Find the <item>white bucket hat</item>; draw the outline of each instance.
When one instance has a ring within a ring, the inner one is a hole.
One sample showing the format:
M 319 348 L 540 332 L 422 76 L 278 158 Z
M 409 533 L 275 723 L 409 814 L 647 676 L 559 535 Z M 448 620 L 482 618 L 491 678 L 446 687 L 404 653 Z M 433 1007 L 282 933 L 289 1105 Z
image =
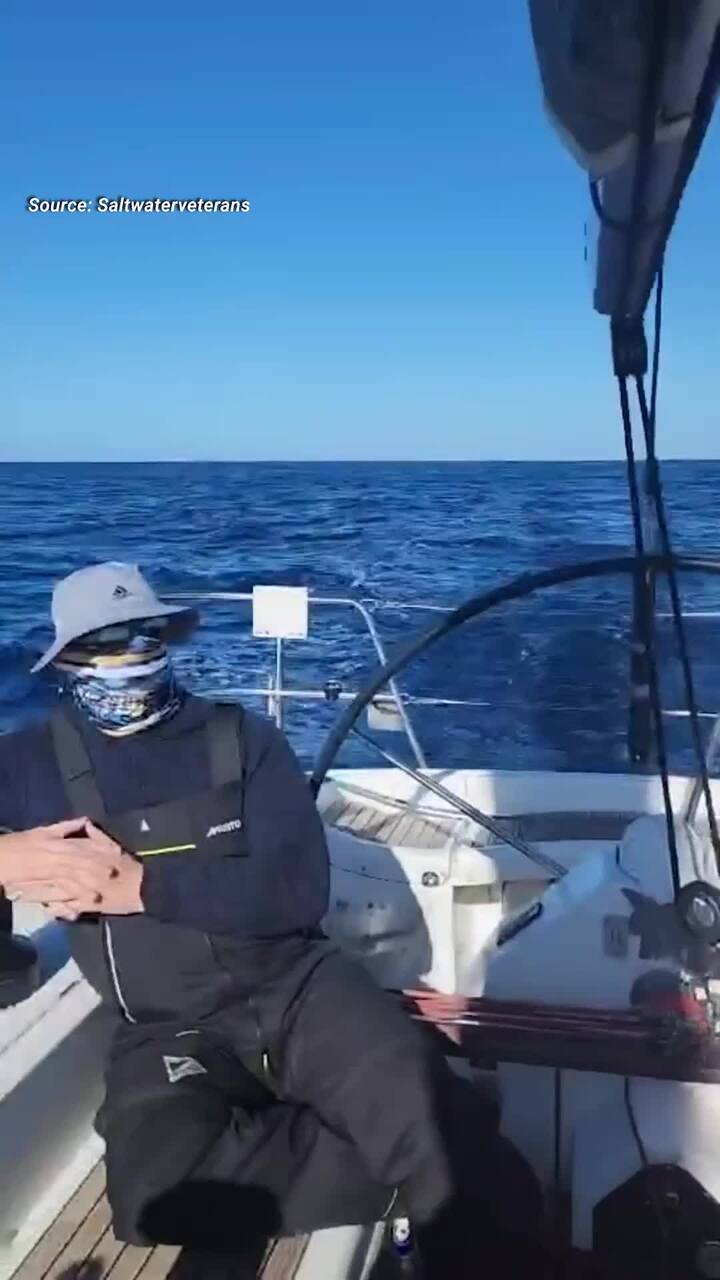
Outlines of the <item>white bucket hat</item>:
M 184 615 L 189 625 L 196 615 L 192 608 L 164 603 L 155 593 L 136 566 L 118 562 L 108 562 L 76 571 L 56 584 L 52 600 L 52 619 L 56 632 L 54 641 L 31 671 L 37 672 L 53 661 L 64 648 L 81 637 L 102 628 L 128 622 L 177 616 Z

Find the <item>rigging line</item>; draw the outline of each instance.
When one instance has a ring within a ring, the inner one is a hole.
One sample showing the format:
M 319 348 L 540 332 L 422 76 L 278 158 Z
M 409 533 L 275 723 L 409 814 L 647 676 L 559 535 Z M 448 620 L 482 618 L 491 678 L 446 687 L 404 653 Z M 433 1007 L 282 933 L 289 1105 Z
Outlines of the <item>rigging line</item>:
M 427 774 L 422 774 L 384 749 L 372 738 L 354 726 L 352 734 L 369 746 L 389 764 L 409 776 L 422 787 L 436 794 L 450 805 L 495 836 L 499 842 L 510 846 L 547 871 L 552 878 L 558 880 L 568 873 L 568 868 L 521 837 L 509 831 L 491 815 L 486 814 L 475 806 L 447 788 Z
M 655 455 L 658 387 L 662 326 L 664 282 L 664 262 L 661 262 L 657 277 L 655 295 L 653 346 L 651 374 L 650 424 L 651 428 L 650 437 L 652 454 Z
M 644 9 L 650 20 L 642 97 L 640 107 L 629 226 L 625 238 L 624 272 L 617 306 L 613 317 L 616 333 L 621 326 L 625 329 L 623 351 L 620 359 L 620 345 L 614 348 L 615 370 L 619 389 L 627 466 L 627 473 L 636 551 L 639 573 L 645 553 L 632 420 L 628 391 L 628 376 L 644 371 L 644 334 L 628 348 L 629 318 L 642 328 L 642 318 L 630 316 L 629 304 L 632 290 L 634 257 L 647 216 L 646 199 L 667 51 L 669 20 L 669 0 L 658 0 Z M 647 608 L 646 584 L 638 579 L 638 591 L 645 604 L 640 616 L 641 636 L 646 657 L 648 691 L 664 805 L 670 867 L 674 896 L 680 892 L 679 860 L 670 787 L 655 641 L 655 622 L 652 609 Z
M 699 719 L 698 708 L 677 576 L 671 564 L 666 575 L 670 592 L 673 620 L 676 633 L 693 745 L 697 760 L 700 779 L 707 812 L 711 838 L 717 864 L 720 871 L 720 839 L 708 773 L 706 755 Z M 636 388 L 648 453 L 648 481 L 649 493 L 653 500 L 663 556 L 672 555 L 671 539 L 666 514 L 659 466 L 654 453 L 654 428 L 642 378 L 636 378 Z
M 650 403 L 648 407 L 643 377 L 636 377 L 636 387 L 644 434 L 648 461 L 647 490 L 654 503 L 662 554 L 672 556 L 671 537 L 666 513 L 660 466 L 656 456 L 656 422 L 663 310 L 663 267 L 661 263 L 655 292 L 654 331 Z M 677 575 L 671 564 L 666 575 L 670 591 L 672 611 L 685 690 L 686 703 L 690 720 L 692 740 L 698 764 L 699 778 L 706 807 L 709 828 L 717 865 L 720 871 L 720 839 L 708 773 L 706 752 L 700 725 L 697 701 Z
M 681 885 L 679 866 L 679 860 L 669 779 L 664 726 L 660 694 L 653 619 L 644 612 L 643 638 L 647 657 L 648 691 L 654 727 L 658 765 L 663 796 L 671 874 L 675 897 L 679 893 Z M 632 422 L 626 377 L 619 376 L 618 380 L 625 445 L 627 470 L 636 553 L 641 565 L 645 556 L 644 541 L 632 427 Z
M 661 1277 L 667 1276 L 669 1240 L 669 1231 L 656 1180 L 657 1168 L 650 1163 L 634 1110 L 630 1090 L 630 1077 L 624 1077 L 623 1098 L 627 1117 L 640 1160 L 641 1166 L 645 1175 L 651 1208 L 656 1220 L 661 1246 L 658 1252 L 659 1272 Z

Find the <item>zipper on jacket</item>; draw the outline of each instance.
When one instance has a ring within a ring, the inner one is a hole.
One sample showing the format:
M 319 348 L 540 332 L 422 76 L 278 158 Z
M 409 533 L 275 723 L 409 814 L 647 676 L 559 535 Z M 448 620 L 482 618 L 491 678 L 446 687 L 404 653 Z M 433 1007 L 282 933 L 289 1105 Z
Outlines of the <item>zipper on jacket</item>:
M 123 994 L 119 979 L 109 921 L 103 920 L 103 932 L 108 966 L 116 998 L 126 1020 L 132 1023 L 136 1023 L 136 1019 L 132 1015 Z

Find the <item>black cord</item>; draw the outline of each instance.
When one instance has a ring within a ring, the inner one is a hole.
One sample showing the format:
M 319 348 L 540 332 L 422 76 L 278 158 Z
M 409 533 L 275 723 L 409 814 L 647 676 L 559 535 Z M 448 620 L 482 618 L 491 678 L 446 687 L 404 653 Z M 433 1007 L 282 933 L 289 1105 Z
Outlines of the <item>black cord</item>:
M 630 1077 L 624 1077 L 624 1103 L 629 1123 L 643 1170 L 646 1176 L 648 1190 L 662 1246 L 658 1249 L 659 1272 L 660 1279 L 667 1274 L 669 1259 L 669 1247 L 670 1241 L 666 1218 L 655 1181 L 653 1167 L 650 1163 L 634 1112 L 630 1092 Z
M 648 407 L 644 382 L 646 351 L 641 319 L 628 325 L 628 316 L 635 250 L 642 234 L 646 213 L 645 203 L 667 48 L 669 9 L 667 0 L 654 5 L 638 134 L 638 147 L 632 195 L 630 225 L 627 231 L 624 281 L 613 333 L 615 368 L 619 386 L 635 547 L 639 560 L 644 559 L 645 549 L 627 380 L 631 375 L 635 382 L 645 441 L 647 494 L 653 503 L 662 554 L 668 559 L 668 581 L 691 728 L 716 859 L 720 870 L 720 844 L 714 812 L 677 579 L 671 562 L 672 551 L 656 452 L 656 420 L 662 321 L 663 276 L 660 258 L 656 293 L 651 395 Z M 651 712 L 655 728 L 657 755 L 663 793 L 672 879 L 676 897 L 680 888 L 679 863 L 670 789 L 657 659 L 653 609 L 644 608 L 636 615 L 643 645 Z M 638 581 L 637 600 L 647 604 L 646 590 L 652 590 L 653 582 Z
M 659 274 L 655 298 L 654 333 L 651 375 L 651 399 L 648 405 L 643 375 L 637 373 L 634 377 L 644 436 L 646 457 L 646 491 L 653 504 L 661 551 L 668 563 L 667 576 L 692 737 L 708 818 L 708 822 L 717 865 L 720 871 L 720 840 L 709 779 L 678 581 L 672 562 L 672 545 L 665 508 L 659 463 L 656 454 L 656 421 L 662 328 L 663 275 L 662 268 Z M 654 632 L 652 617 L 644 611 L 642 622 L 648 669 L 648 682 L 665 802 L 669 804 L 669 785 L 667 781 L 667 755 L 665 747 Z M 619 377 L 620 394 L 633 526 L 637 555 L 644 558 L 645 551 L 630 410 L 626 377 Z M 679 873 L 676 881 L 677 856 L 673 826 L 671 853 L 673 879 L 677 893 L 679 887 Z
M 554 1075 L 554 1168 L 553 1172 L 555 1193 L 559 1196 L 561 1188 L 562 1160 L 562 1131 L 563 1123 L 562 1072 L 561 1068 L 555 1068 Z
M 678 587 L 656 453 L 656 420 L 662 316 L 664 250 L 687 180 L 712 114 L 715 88 L 720 74 L 720 24 L 717 31 L 680 160 L 671 196 L 660 224 L 657 246 L 651 256 L 651 268 L 640 304 L 630 309 L 635 247 L 639 242 L 646 216 L 645 197 L 651 162 L 667 44 L 669 10 L 667 0 L 652 5 L 654 12 L 639 129 L 630 226 L 626 234 L 625 276 L 615 319 L 626 324 L 631 315 L 636 319 L 640 343 L 634 350 L 627 346 L 622 351 L 625 367 L 618 364 L 621 349 L 616 350 L 615 370 L 619 386 L 638 571 L 646 561 L 627 380 L 630 375 L 635 381 L 646 447 L 647 494 L 652 500 L 665 561 L 689 711 L 716 858 L 720 867 L 716 822 L 712 803 Z M 656 734 L 657 754 L 663 792 L 670 859 L 675 897 L 680 889 L 679 865 L 669 784 L 655 645 L 654 612 L 643 609 L 639 621 L 645 635 L 649 693 Z M 629 1079 L 624 1080 L 625 1107 L 647 1182 L 659 1235 L 658 1265 L 661 1275 L 666 1275 L 669 1267 L 669 1232 L 662 1204 L 632 1107 Z M 653 280 L 657 278 L 650 406 L 645 395 L 642 319 Z
M 662 555 L 672 557 L 672 546 L 665 508 L 661 474 L 656 455 L 656 421 L 662 328 L 664 271 L 661 265 L 658 275 L 655 297 L 654 330 L 650 405 L 648 406 L 643 378 L 637 378 L 636 385 L 649 465 L 648 474 L 648 492 L 654 503 Z M 708 773 L 706 753 L 700 723 L 677 575 L 671 566 L 667 575 L 685 687 L 686 702 L 691 724 L 691 731 L 708 818 L 708 822 L 717 865 L 720 872 L 720 840 Z
M 674 569 L 671 565 L 666 574 L 671 600 L 671 606 L 685 690 L 685 698 L 690 721 L 692 739 L 707 812 L 709 828 L 717 865 L 720 872 L 720 839 L 708 773 L 706 755 L 701 727 L 678 582 Z M 643 379 L 637 378 L 636 387 L 648 451 L 648 467 L 649 491 L 653 501 L 660 539 L 660 549 L 664 557 L 672 557 L 672 546 L 664 503 L 660 470 L 654 451 L 655 426 L 652 417 L 652 409 L 648 407 Z
M 679 860 L 670 787 L 664 723 L 663 719 L 653 618 L 644 610 L 642 640 L 646 654 L 649 698 L 655 733 L 656 751 L 664 804 L 670 866 L 674 895 L 678 896 L 681 886 Z M 642 566 L 646 560 L 639 491 L 627 378 L 619 376 L 618 381 L 625 446 L 627 471 L 636 554 L 638 558 L 638 573 L 642 573 Z
M 611 321 L 614 371 L 619 385 L 636 555 L 640 558 L 644 555 L 643 530 L 626 378 L 646 369 L 647 351 L 641 317 L 630 306 L 633 278 L 638 248 L 647 229 L 646 192 L 650 173 L 657 121 L 659 113 L 668 31 L 668 0 L 653 0 L 640 11 L 648 24 L 646 56 L 637 130 L 637 140 L 629 219 L 620 229 L 624 237 L 624 262 L 618 297 Z M 654 727 L 668 826 L 668 838 L 671 850 L 675 845 L 672 812 L 668 816 L 669 785 L 666 777 L 664 740 L 654 640 L 654 578 L 639 568 L 636 578 L 631 676 L 634 694 L 647 685 L 649 708 L 649 722 L 639 704 L 632 704 L 630 714 L 630 751 L 633 759 L 647 760 Z M 597 212 L 602 212 L 597 189 L 590 189 Z M 671 851 L 671 866 L 674 882 L 678 867 Z
M 638 487 L 630 405 L 627 387 L 627 379 L 621 376 L 618 380 L 626 459 L 626 466 L 635 548 L 637 556 L 642 559 L 645 555 L 644 539 L 639 491 Z
M 658 272 L 655 295 L 653 346 L 651 373 L 651 389 L 648 451 L 654 455 L 655 451 L 658 389 L 660 359 L 663 307 L 664 279 L 664 264 L 661 264 Z M 646 443 L 648 438 L 646 431 Z

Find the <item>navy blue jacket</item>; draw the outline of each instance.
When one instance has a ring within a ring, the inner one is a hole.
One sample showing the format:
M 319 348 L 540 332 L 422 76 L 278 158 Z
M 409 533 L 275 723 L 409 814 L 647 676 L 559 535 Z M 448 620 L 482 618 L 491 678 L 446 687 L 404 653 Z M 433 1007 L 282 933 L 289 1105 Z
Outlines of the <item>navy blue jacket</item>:
M 250 857 L 204 860 L 168 855 L 145 860 L 142 893 L 146 915 L 168 923 L 245 939 L 283 937 L 316 927 L 326 910 L 328 893 L 328 857 L 323 828 L 303 772 L 283 734 L 268 720 L 245 710 L 239 722 L 245 766 L 244 831 Z M 204 728 L 212 704 L 190 695 L 175 718 L 141 733 L 123 738 L 110 738 L 77 717 L 108 814 L 164 803 L 211 786 Z M 56 763 L 49 726 L 43 723 L 0 737 L 0 827 L 18 830 L 54 823 L 68 816 L 63 784 Z

